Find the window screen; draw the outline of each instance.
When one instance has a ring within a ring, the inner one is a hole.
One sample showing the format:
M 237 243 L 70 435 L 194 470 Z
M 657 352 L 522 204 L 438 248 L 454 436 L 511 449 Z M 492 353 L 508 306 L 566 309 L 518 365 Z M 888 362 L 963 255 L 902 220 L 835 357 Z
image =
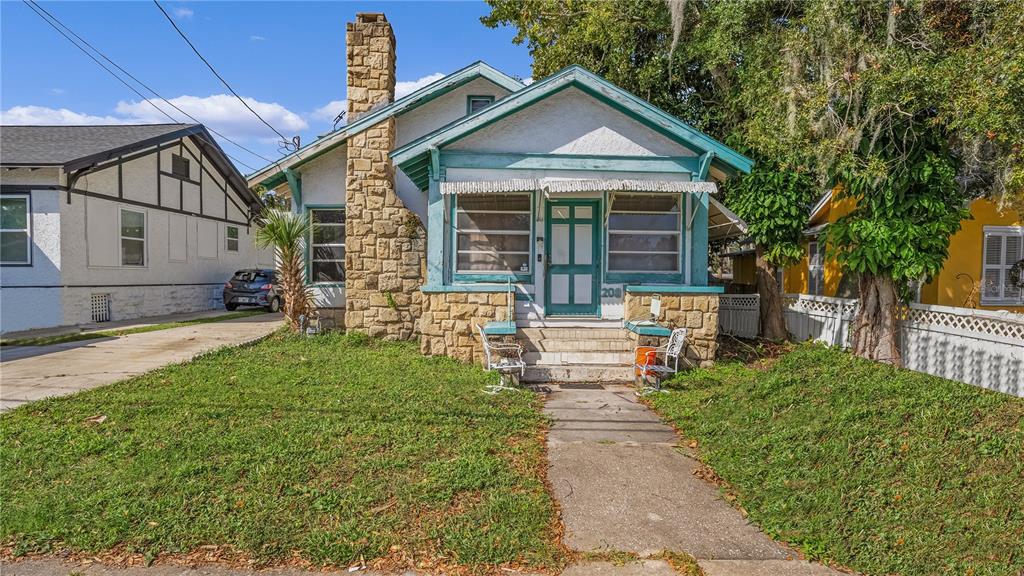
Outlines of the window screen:
M 343 282 L 345 278 L 344 269 L 345 245 L 345 213 L 343 209 L 310 209 L 311 224 L 310 233 L 310 275 L 312 283 L 325 282 Z
M 531 227 L 532 221 L 531 198 L 530 194 L 511 194 L 507 195 L 467 195 L 456 198 L 456 273 L 529 273 L 531 269 L 530 255 Z
M 29 200 L 28 196 L 5 196 L 0 199 L 0 262 L 7 264 L 26 264 L 30 262 L 30 250 L 31 246 L 30 229 Z
M 613 197 L 608 222 L 608 271 L 613 272 L 676 273 L 680 272 L 680 247 L 682 224 L 679 195 L 661 195 L 649 194 L 639 195 L 617 194 Z
M 808 244 L 808 293 L 814 295 L 822 295 L 824 289 L 823 285 L 824 281 L 823 277 L 824 271 L 824 244 L 816 240 L 811 240 Z

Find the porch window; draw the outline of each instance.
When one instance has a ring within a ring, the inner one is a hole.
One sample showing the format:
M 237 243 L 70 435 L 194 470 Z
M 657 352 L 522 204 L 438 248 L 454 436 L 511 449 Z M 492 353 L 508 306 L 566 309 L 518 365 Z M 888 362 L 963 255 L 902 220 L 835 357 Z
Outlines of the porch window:
M 345 246 L 345 214 L 344 209 L 310 209 L 310 259 L 309 270 L 311 283 L 343 282 L 345 278 L 344 268 Z
M 1024 227 L 1006 226 L 984 226 L 981 302 L 983 305 L 1020 304 L 1024 303 L 1024 292 L 1014 283 L 1013 272 L 1014 266 L 1024 259 Z
M 808 284 L 807 286 L 808 294 L 817 295 L 822 295 L 824 288 L 824 243 L 817 240 L 812 240 L 808 242 Z
M 616 194 L 612 200 L 608 223 L 608 271 L 622 273 L 668 274 L 680 272 L 680 258 L 682 219 L 680 195 L 634 194 Z
M 455 197 L 456 207 L 455 213 L 456 245 L 455 272 L 465 274 L 499 274 L 504 273 L 529 274 L 531 270 L 532 204 L 531 194 L 510 194 L 506 195 L 467 195 Z

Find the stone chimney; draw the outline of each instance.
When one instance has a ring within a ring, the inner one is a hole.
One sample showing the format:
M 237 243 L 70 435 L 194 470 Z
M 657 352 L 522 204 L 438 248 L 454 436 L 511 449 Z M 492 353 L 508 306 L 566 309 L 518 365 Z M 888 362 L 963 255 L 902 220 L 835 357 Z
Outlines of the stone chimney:
M 351 123 L 375 108 L 393 102 L 395 93 L 395 79 L 396 45 L 392 27 L 383 13 L 357 13 L 355 22 L 348 22 L 346 29 L 347 80 L 347 121 Z
M 378 337 L 400 340 L 414 339 L 417 335 L 417 323 L 422 311 L 422 296 L 420 290 L 425 274 L 425 239 L 419 219 L 406 208 L 396 192 L 394 169 L 388 154 L 395 148 L 395 120 L 393 116 L 348 137 L 346 144 L 346 179 L 345 328 Z M 383 14 L 359 13 L 355 23 L 347 23 L 347 74 L 348 124 L 394 100 L 395 78 L 395 41 L 392 29 Z

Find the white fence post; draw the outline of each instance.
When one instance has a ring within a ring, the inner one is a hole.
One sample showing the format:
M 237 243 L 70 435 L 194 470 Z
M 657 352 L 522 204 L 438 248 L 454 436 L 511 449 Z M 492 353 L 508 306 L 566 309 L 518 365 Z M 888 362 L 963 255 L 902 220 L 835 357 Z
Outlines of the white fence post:
M 925 373 L 1019 396 L 1024 396 L 1024 316 L 1007 312 L 911 304 L 900 311 L 898 321 L 904 367 Z M 850 326 L 857 309 L 858 300 L 806 295 L 785 294 L 784 311 L 788 330 L 795 340 L 801 341 L 811 339 L 838 346 L 850 347 Z

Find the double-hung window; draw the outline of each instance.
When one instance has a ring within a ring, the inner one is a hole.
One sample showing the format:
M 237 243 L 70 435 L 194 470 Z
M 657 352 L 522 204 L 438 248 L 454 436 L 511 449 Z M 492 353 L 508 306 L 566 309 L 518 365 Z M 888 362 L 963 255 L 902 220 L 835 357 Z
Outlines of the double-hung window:
M 466 195 L 454 197 L 456 202 L 455 225 L 456 246 L 455 269 L 456 274 L 529 274 L 531 270 L 532 196 L 526 193 L 501 195 Z
M 121 266 L 144 266 L 146 250 L 145 243 L 146 236 L 145 232 L 146 220 L 145 212 L 121 208 L 120 213 L 120 232 Z
M 680 256 L 682 223 L 681 198 L 680 194 L 615 194 L 612 199 L 608 222 L 608 272 L 613 273 L 676 274 L 681 271 L 681 260 Z
M 1024 305 L 1024 294 L 1019 286 L 1020 279 L 1013 273 L 1015 266 L 1024 259 L 1024 227 L 1016 226 L 984 226 L 981 301 L 982 305 Z
M 808 294 L 819 295 L 823 295 L 824 273 L 824 243 L 816 239 L 808 241 Z
M 0 263 L 5 264 L 23 265 L 31 263 L 30 201 L 29 196 L 6 196 L 0 197 Z
M 345 256 L 345 213 L 343 208 L 321 209 L 310 209 L 310 261 L 309 270 L 311 283 L 343 282 L 345 278 L 344 264 Z
M 230 252 L 238 252 L 239 248 L 239 227 L 238 226 L 226 226 L 226 250 Z

